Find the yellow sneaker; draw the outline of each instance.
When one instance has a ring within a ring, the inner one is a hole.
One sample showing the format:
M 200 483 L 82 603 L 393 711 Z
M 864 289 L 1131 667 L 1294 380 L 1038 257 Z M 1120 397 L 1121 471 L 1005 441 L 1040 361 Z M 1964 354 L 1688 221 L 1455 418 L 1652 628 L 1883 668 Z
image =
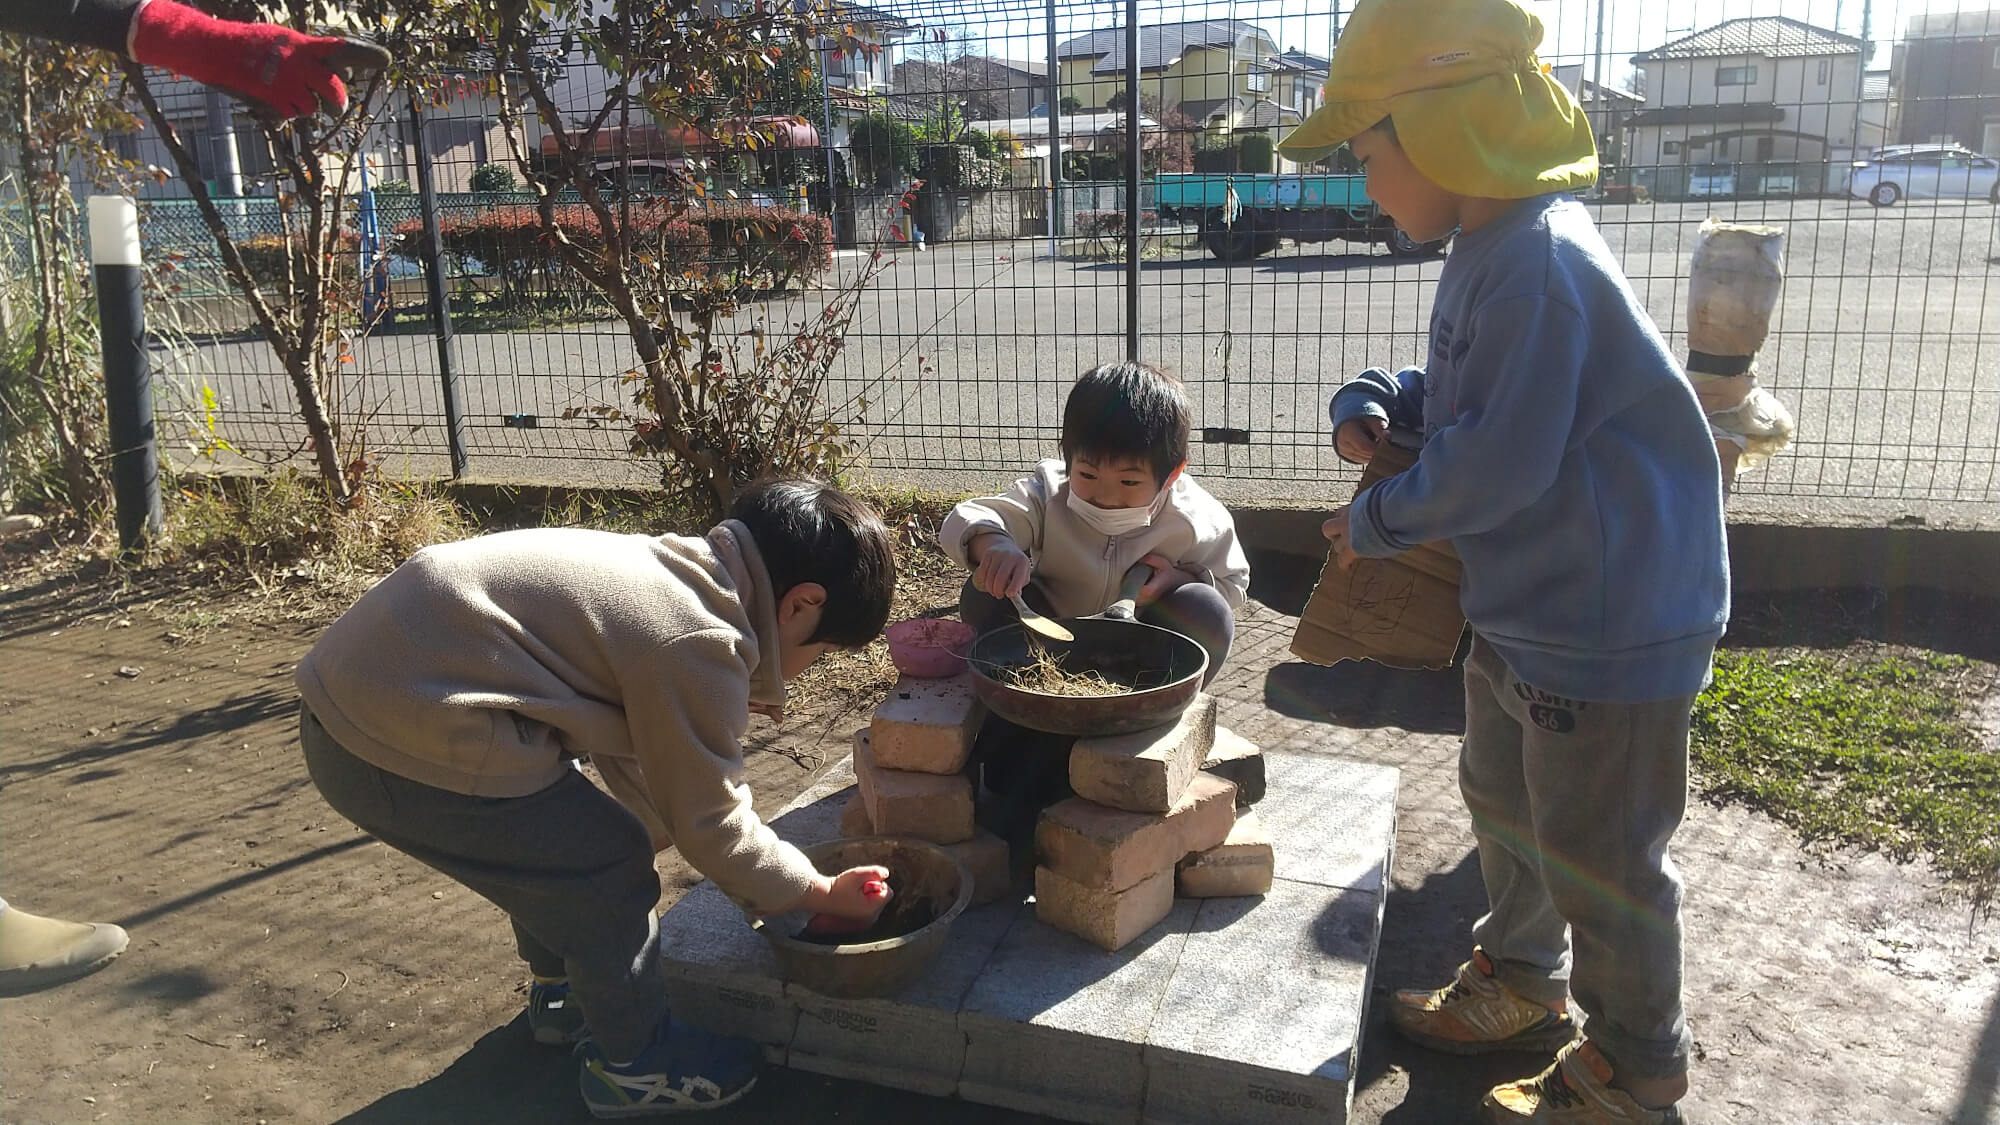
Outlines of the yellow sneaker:
M 1681 1125 L 1683 1118 L 1675 1105 L 1653 1110 L 1639 1105 L 1627 1092 L 1610 1087 L 1612 1068 L 1597 1048 L 1586 1041 L 1564 1047 L 1550 1066 L 1537 1076 L 1493 1088 L 1482 1100 L 1482 1120 L 1489 1125 Z
M 1436 990 L 1400 990 L 1392 995 L 1388 1011 L 1389 1024 L 1406 1038 L 1431 1049 L 1462 1055 L 1514 1050 L 1551 1051 L 1575 1039 L 1576 1025 L 1567 1012 L 1554 1010 L 1520 996 L 1496 980 L 1491 962 L 1482 950 L 1475 948 L 1471 960 L 1460 967 L 1453 983 Z

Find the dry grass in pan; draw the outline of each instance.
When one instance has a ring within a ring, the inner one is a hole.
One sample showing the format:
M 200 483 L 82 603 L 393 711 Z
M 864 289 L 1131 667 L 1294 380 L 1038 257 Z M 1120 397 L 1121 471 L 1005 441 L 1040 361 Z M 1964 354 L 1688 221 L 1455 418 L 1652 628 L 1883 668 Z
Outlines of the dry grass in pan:
M 1032 660 L 1025 664 L 1006 667 L 1000 670 L 1002 682 L 1011 687 L 1042 694 L 1073 697 L 1099 697 L 1127 694 L 1131 689 L 1108 678 L 1095 670 L 1072 671 L 1065 667 L 1063 658 L 1038 643 L 1030 642 Z

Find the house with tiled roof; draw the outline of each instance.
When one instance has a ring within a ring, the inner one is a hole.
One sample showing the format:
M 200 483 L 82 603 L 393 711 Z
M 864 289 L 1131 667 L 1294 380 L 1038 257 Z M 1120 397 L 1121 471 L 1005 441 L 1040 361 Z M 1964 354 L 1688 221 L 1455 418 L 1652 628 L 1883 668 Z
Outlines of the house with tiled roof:
M 1707 193 L 1743 195 L 1813 194 L 1838 188 L 1840 175 L 1857 153 L 1866 48 L 1863 40 L 1785 16 L 1734 18 L 1635 55 L 1645 94 L 1645 106 L 1629 117 L 1627 155 L 1634 179 L 1657 197 L 1678 198 Z
M 1142 26 L 1139 31 L 1139 86 L 1142 97 L 1157 98 L 1161 106 L 1181 112 L 1199 128 L 1213 130 L 1282 128 L 1298 124 L 1325 80 L 1324 59 L 1316 72 L 1298 52 L 1282 52 L 1270 34 L 1255 24 L 1234 20 L 1202 20 Z M 1076 36 L 1058 45 L 1056 53 L 1063 95 L 1076 97 L 1087 111 L 1110 109 L 1112 100 L 1126 85 L 1126 33 L 1122 27 L 1111 27 Z

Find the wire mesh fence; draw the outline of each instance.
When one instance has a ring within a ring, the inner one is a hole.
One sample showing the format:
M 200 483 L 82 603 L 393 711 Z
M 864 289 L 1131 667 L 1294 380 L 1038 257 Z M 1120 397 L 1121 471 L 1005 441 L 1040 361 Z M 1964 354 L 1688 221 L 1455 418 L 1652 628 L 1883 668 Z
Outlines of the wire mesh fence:
M 603 181 L 642 201 L 691 159 L 707 165 L 697 226 L 751 213 L 811 251 L 728 263 L 745 295 L 740 329 L 777 332 L 809 315 L 879 252 L 893 257 L 851 326 L 831 397 L 855 402 L 841 422 L 876 473 L 917 484 L 1014 471 L 1055 449 L 1064 392 L 1081 369 L 1127 355 L 1134 286 L 1139 354 L 1186 381 L 1200 438 L 1189 469 L 1229 496 L 1324 501 L 1350 476 L 1329 445 L 1327 398 L 1362 367 L 1418 363 L 1447 246 L 1412 244 L 1378 211 L 1346 154 L 1301 166 L 1275 146 L 1317 108 L 1348 5 L 1334 0 L 1137 3 L 1137 37 L 1127 34 L 1128 4 L 1058 0 L 910 0 L 842 10 L 805 69 L 806 95 L 770 116 L 809 122 L 752 151 L 654 122 L 623 122 L 596 137 Z M 1793 448 L 1741 481 L 1741 492 L 1798 501 L 2000 502 L 2000 13 L 1922 1 L 1777 0 L 1756 4 L 1565 0 L 1532 6 L 1547 28 L 1540 58 L 1576 94 L 1592 124 L 1605 174 L 1584 200 L 1641 302 L 1679 355 L 1686 355 L 1689 255 L 1704 218 L 1771 225 L 1787 234 L 1785 288 L 1759 361 L 1760 377 L 1799 419 Z M 524 117 L 516 162 L 496 105 L 472 90 L 415 120 L 398 110 L 370 142 L 373 219 L 355 211 L 358 301 L 342 395 L 390 472 L 448 473 L 447 382 L 465 401 L 467 469 L 481 478 L 623 483 L 657 476 L 590 407 L 623 402 L 636 359 L 627 327 L 539 242 L 526 181 L 551 143 L 539 123 Z M 177 254 L 187 280 L 156 297 L 156 320 L 189 326 L 163 355 L 185 401 L 208 402 L 202 423 L 248 457 L 290 456 L 300 443 L 280 365 L 219 284 L 212 244 L 183 201 L 152 200 L 144 230 L 150 259 Z M 615 81 L 582 50 L 549 45 L 563 111 L 583 120 Z M 254 159 L 222 210 L 253 240 L 277 215 Z M 418 218 L 427 204 L 437 210 L 451 342 L 425 292 Z M 686 253 L 712 262 L 737 250 L 693 231 Z M 414 190 L 427 163 L 435 191 Z M 1136 187 L 1138 238 L 1127 228 Z

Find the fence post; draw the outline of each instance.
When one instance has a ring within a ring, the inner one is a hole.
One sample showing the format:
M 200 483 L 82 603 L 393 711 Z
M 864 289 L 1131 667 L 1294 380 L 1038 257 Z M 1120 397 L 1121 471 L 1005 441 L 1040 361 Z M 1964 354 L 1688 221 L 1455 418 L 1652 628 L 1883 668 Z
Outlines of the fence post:
M 1138 19 L 1138 0 L 1126 0 L 1126 136 L 1129 160 L 1126 187 L 1126 328 L 1127 360 L 1135 363 L 1140 360 L 1140 217 L 1143 155 L 1141 150 L 1140 105 L 1140 39 Z
M 123 553 L 137 553 L 162 527 L 155 425 L 145 336 L 140 245 L 136 204 L 131 197 L 95 195 L 88 199 L 88 223 L 100 324 L 116 522 Z
M 417 97 L 410 97 L 410 110 L 423 235 L 421 254 L 425 267 L 427 291 L 437 344 L 438 360 L 453 479 L 463 477 L 467 471 L 466 430 L 462 396 L 454 365 L 454 335 L 446 295 L 437 200 L 422 112 Z
M 1056 0 L 1046 0 L 1046 47 L 1049 88 L 1046 107 L 1049 136 L 1049 157 L 1048 176 L 1051 202 L 1048 223 L 1052 262 L 1059 256 L 1058 240 L 1062 234 L 1062 188 L 1061 81 L 1056 34 Z

